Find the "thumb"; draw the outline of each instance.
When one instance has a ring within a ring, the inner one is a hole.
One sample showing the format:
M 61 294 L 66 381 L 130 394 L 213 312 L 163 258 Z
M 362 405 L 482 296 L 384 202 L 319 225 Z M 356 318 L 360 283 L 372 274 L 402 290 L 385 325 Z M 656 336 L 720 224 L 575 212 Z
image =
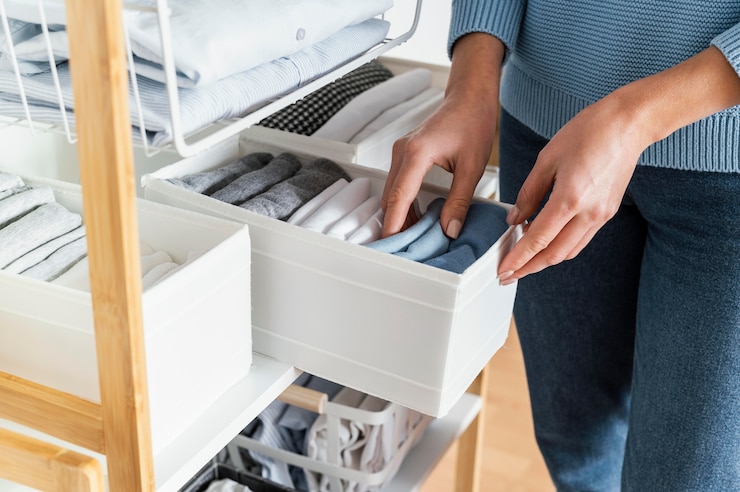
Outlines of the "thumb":
M 535 165 L 521 187 L 514 205 L 509 212 L 507 216 L 507 223 L 511 225 L 520 224 L 536 213 L 542 201 L 551 188 L 553 183 L 554 174 L 543 166 Z

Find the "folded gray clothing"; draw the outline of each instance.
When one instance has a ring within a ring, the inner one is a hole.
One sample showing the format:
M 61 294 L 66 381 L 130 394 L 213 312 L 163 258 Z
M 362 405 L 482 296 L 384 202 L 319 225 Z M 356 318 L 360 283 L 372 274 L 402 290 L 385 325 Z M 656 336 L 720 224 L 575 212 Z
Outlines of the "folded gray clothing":
M 4 199 L 18 193 L 21 193 L 27 190 L 31 189 L 31 187 L 26 185 L 21 185 L 23 186 L 18 186 L 6 189 L 7 190 L 0 191 L 0 200 Z
M 8 173 L 0 172 L 0 191 L 4 191 L 12 188 L 25 185 L 19 176 Z
M 264 152 L 256 152 L 247 155 L 226 165 L 213 170 L 184 176 L 179 178 L 172 178 L 167 180 L 174 184 L 206 195 L 210 195 L 228 184 L 235 179 L 243 175 L 259 169 L 268 164 L 273 157 L 272 154 Z
M 355 58 L 384 40 L 391 25 L 388 21 L 373 18 L 356 25 L 346 27 L 328 38 L 288 56 L 271 61 L 204 86 L 190 89 L 182 88 L 178 89 L 181 131 L 184 136 L 190 135 L 219 120 L 239 117 L 271 102 L 278 96 L 291 92 L 347 61 Z M 164 83 L 136 76 L 140 105 L 136 104 L 133 88 L 129 89 L 129 106 L 132 122 L 143 121 L 147 130 L 146 139 L 157 147 L 173 142 L 173 130 L 169 104 Z M 23 87 L 33 121 L 62 124 L 56 80 L 60 84 L 64 106 L 68 110 L 74 107 L 69 63 L 57 65 L 56 78 L 50 71 L 23 77 Z M 14 73 L 0 71 L 0 114 L 10 117 L 27 118 Z M 75 127 L 74 113 L 68 112 L 66 116 L 71 126 Z M 135 138 L 139 138 L 140 132 L 136 131 Z
M 30 251 L 6 266 L 4 270 L 10 273 L 20 273 L 42 262 L 59 249 L 76 240 L 85 237 L 85 226 L 83 225 L 69 232 L 49 241 Z
M 0 228 L 1 228 L 27 214 L 41 205 L 54 202 L 55 200 L 52 190 L 48 187 L 34 187 L 0 200 Z
M 323 158 L 319 158 L 304 166 L 293 176 L 275 185 L 263 193 L 243 203 L 239 206 L 256 213 L 281 220 L 286 219 L 300 207 L 339 179 L 343 178 L 349 181 L 352 180 L 347 173 L 333 161 Z
M 70 269 L 81 260 L 87 256 L 87 243 L 85 237 L 81 237 L 59 248 L 44 260 L 32 267 L 22 272 L 21 275 L 45 281 L 52 281 Z
M 211 195 L 211 197 L 231 204 L 238 205 L 264 192 L 276 184 L 285 180 L 295 175 L 302 165 L 294 155 L 287 153 L 282 153 L 273 159 L 264 167 L 241 176 Z
M 0 268 L 2 268 L 41 245 L 66 233 L 82 225 L 81 215 L 71 212 L 61 205 L 55 202 L 42 205 L 19 219 L 0 229 Z

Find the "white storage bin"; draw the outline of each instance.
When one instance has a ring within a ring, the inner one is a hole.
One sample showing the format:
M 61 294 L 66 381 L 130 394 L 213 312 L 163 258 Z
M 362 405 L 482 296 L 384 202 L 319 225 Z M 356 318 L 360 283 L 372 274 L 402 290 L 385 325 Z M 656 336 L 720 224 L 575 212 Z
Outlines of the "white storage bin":
M 313 439 L 316 447 L 322 447 L 327 455 L 320 459 L 269 446 L 251 437 L 241 434 L 237 435 L 227 447 L 229 457 L 238 469 L 245 469 L 240 450 L 254 451 L 279 461 L 305 469 L 312 477 L 319 489 L 340 492 L 379 490 L 391 482 L 408 454 L 419 442 L 433 418 L 411 411 L 396 403 L 386 402 L 380 410 L 363 409 L 328 400 L 328 395 L 308 389 L 311 394 L 323 395 L 326 400 L 319 409 L 300 406 L 318 413 L 317 421 L 322 418 L 321 429 Z M 367 455 L 374 455 L 371 462 Z
M 501 256 L 510 249 L 522 232 L 519 227 L 509 229 L 491 249 L 461 275 L 323 235 L 243 209 L 171 184 L 167 179 L 213 169 L 254 151 L 278 153 L 279 149 L 242 142 L 234 137 L 204 153 L 163 168 L 142 178 L 146 199 L 228 218 L 249 224 L 252 246 L 252 300 L 253 340 L 255 351 L 288 363 L 313 374 L 433 416 L 444 416 L 506 339 L 517 285 L 500 286 L 495 276 Z M 351 164 L 341 164 L 351 177 L 369 176 L 373 194 L 381 195 L 386 172 Z M 419 196 L 423 209 L 430 200 L 445 194 L 442 188 L 426 185 Z
M 242 135 L 244 140 L 254 142 L 257 146 L 262 144 L 277 146 L 287 150 L 328 158 L 337 162 L 353 163 L 386 171 L 390 169 L 393 143 L 414 129 L 436 110 L 442 102 L 444 93 L 440 94 L 426 101 L 385 127 L 358 143 L 347 143 L 254 125 L 244 131 Z M 432 71 L 432 86 L 444 90 L 449 69 L 444 66 L 406 62 L 389 58 L 381 58 L 380 62 L 396 74 L 416 68 L 424 68 Z M 475 192 L 477 196 L 489 198 L 496 195 L 498 175 L 496 169 L 488 167 Z M 447 188 L 451 185 L 452 175 L 438 166 L 433 166 L 425 178 L 425 182 Z
M 168 252 L 178 264 L 185 261 L 189 250 L 207 250 L 202 255 L 143 292 L 143 318 L 153 449 L 155 455 L 231 386 L 248 375 L 252 358 L 250 295 L 250 241 L 248 228 L 244 225 L 137 199 L 138 221 L 140 239 L 154 248 Z M 100 401 L 91 296 L 89 292 L 0 271 L 0 370 L 91 400 Z M 82 198 L 79 186 L 65 183 L 23 178 L 27 184 L 52 186 L 57 201 L 73 212 L 82 213 Z

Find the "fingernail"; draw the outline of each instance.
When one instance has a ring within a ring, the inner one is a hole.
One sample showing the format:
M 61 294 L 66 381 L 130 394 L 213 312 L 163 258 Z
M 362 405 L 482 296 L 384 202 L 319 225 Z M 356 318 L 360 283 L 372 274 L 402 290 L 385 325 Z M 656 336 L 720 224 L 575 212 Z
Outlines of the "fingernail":
M 514 272 L 514 271 L 509 270 L 511 271 L 506 271 L 502 272 L 498 275 L 498 279 L 501 280 L 505 280 L 512 276 Z
M 516 224 L 520 213 L 519 209 L 515 204 L 510 210 L 508 214 L 507 215 L 506 220 L 508 224 L 512 225 Z
M 502 286 L 507 286 L 512 284 L 517 281 L 517 279 L 512 277 L 511 277 L 504 280 L 500 280 L 499 283 Z
M 457 219 L 453 219 L 448 222 L 446 233 L 447 236 L 453 239 L 457 239 L 459 235 L 461 228 L 461 222 Z

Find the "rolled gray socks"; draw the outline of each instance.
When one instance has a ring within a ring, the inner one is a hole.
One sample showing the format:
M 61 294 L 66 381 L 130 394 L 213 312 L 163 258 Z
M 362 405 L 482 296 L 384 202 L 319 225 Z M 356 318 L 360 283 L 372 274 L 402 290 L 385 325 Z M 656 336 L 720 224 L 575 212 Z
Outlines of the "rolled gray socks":
M 291 177 L 301 168 L 301 164 L 295 156 L 287 153 L 283 153 L 273 159 L 265 166 L 257 170 L 242 175 L 211 195 L 211 197 L 231 204 L 238 205 L 264 192 L 274 185 Z

